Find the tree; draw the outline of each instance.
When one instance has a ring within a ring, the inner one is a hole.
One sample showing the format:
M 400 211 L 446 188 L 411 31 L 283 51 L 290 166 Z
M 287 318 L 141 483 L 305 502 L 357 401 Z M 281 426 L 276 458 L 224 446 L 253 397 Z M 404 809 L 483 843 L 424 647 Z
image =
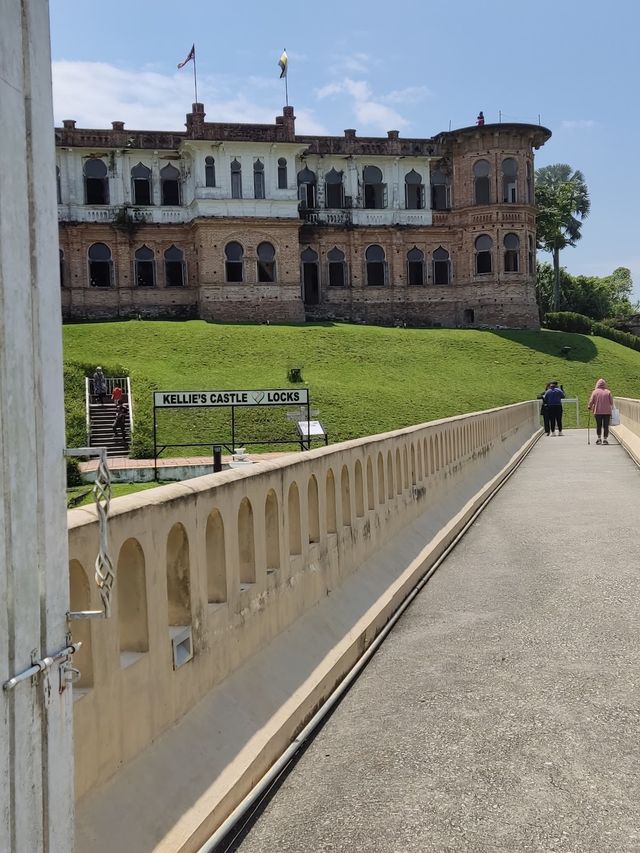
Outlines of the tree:
M 638 308 L 630 302 L 633 285 L 630 270 L 621 266 L 608 276 L 602 277 L 578 275 L 574 276 L 568 273 L 564 267 L 559 269 L 559 286 L 555 310 L 575 312 L 599 321 L 612 318 L 624 318 L 634 313 Z M 555 277 L 555 271 L 549 263 L 537 263 L 536 297 L 542 316 L 553 309 Z
M 588 191 L 583 174 L 578 170 L 573 171 L 568 164 L 555 164 L 536 170 L 537 239 L 539 248 L 552 253 L 554 272 L 553 310 L 558 310 L 560 299 L 560 251 L 568 246 L 574 246 L 580 238 L 582 222 L 589 212 L 590 206 Z

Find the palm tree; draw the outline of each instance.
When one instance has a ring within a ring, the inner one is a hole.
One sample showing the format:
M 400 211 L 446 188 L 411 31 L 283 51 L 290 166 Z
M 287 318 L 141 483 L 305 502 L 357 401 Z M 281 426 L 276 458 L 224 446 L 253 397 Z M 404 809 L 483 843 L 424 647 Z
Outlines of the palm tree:
M 538 247 L 553 254 L 554 273 L 553 310 L 557 312 L 560 289 L 560 267 L 559 256 L 560 250 L 568 246 L 574 246 L 581 237 L 582 222 L 589 213 L 590 201 L 587 187 L 583 174 L 578 170 L 573 171 L 569 164 L 553 164 L 536 170 L 537 237 Z

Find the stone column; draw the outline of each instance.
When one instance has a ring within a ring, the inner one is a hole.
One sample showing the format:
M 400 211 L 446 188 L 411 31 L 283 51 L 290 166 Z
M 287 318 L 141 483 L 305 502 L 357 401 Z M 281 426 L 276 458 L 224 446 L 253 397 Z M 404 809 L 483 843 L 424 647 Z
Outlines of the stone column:
M 0 122 L 3 154 L 0 169 L 0 683 L 30 667 L 32 652 L 41 659 L 66 647 L 66 612 L 68 608 L 68 560 L 66 538 L 64 431 L 60 295 L 58 276 L 58 246 L 48 8 L 47 0 L 0 0 Z M 59 693 L 58 667 L 52 667 L 48 675 L 20 682 L 13 690 L 0 690 L 0 850 L 15 853 L 67 853 L 73 849 L 73 774 L 71 689 Z

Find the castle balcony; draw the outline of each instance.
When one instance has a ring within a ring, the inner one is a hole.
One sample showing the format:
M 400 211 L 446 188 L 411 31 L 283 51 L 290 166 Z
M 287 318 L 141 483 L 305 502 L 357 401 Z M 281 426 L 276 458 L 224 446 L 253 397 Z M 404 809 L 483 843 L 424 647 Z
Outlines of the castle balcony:
M 122 222 L 123 215 L 127 217 L 131 222 L 160 224 L 189 222 L 192 217 L 191 211 L 183 207 L 168 207 L 152 206 L 138 207 L 127 205 L 115 205 L 93 206 L 69 204 L 67 205 L 58 205 L 58 219 L 62 222 L 68 221 L 79 222 L 112 223 L 117 224 Z
M 338 209 L 302 209 L 301 216 L 305 222 L 312 225 L 327 225 L 331 226 L 335 225 L 340 226 L 350 225 L 352 222 L 352 210 Z

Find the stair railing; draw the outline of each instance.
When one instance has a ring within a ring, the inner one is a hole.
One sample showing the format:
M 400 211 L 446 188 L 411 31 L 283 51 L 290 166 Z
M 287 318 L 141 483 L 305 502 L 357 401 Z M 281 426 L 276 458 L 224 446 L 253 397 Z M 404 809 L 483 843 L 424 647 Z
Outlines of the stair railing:
M 92 386 L 93 380 L 88 377 L 85 377 L 85 410 L 86 432 L 86 444 L 89 445 L 91 438 L 90 404 Z
M 126 380 L 126 391 L 128 403 L 129 435 L 129 444 L 130 446 L 133 433 L 133 399 L 131 391 L 131 384 L 130 379 L 127 375 Z

